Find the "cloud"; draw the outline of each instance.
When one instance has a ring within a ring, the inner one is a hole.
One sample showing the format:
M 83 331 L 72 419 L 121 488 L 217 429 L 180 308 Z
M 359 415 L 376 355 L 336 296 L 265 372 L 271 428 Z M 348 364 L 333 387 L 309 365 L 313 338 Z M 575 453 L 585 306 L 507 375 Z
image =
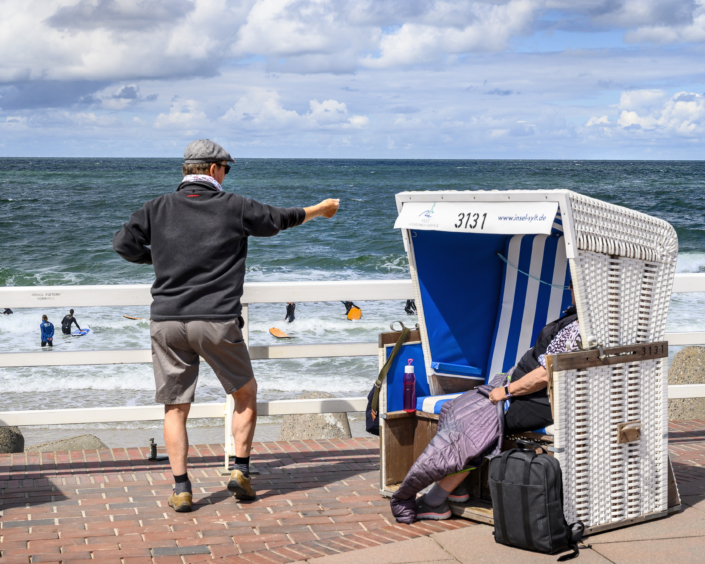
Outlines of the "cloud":
M 65 148 L 92 155 L 103 146 L 106 155 L 170 155 L 183 134 L 225 139 L 254 156 L 368 156 L 553 158 L 584 156 L 611 157 L 647 145 L 676 156 L 697 157 L 695 141 L 702 138 L 701 95 L 691 92 L 699 80 L 703 46 L 699 46 L 704 0 L 238 0 L 0 0 L 0 122 L 4 132 L 0 147 L 4 154 L 53 154 Z
M 518 94 L 518 92 L 516 92 L 510 89 L 503 90 L 503 89 L 496 88 L 488 91 L 483 92 L 488 95 L 506 96 L 509 96 L 513 94 Z
M 277 130 L 328 131 L 358 129 L 366 129 L 369 125 L 369 120 L 366 116 L 358 115 L 349 116 L 346 104 L 331 99 L 320 102 L 316 99 L 309 101 L 309 111 L 305 113 L 285 109 L 281 104 L 281 98 L 278 92 L 264 89 L 252 89 L 246 96 L 242 96 L 220 119 L 221 123 L 260 133 Z
M 379 42 L 379 56 L 369 55 L 363 59 L 363 64 L 368 67 L 379 68 L 402 65 L 410 65 L 432 61 L 442 54 L 453 55 L 471 52 L 490 52 L 504 50 L 513 36 L 528 32 L 537 12 L 543 4 L 537 0 L 510 0 L 509 2 L 498 4 L 475 2 L 434 2 L 424 16 L 422 22 L 405 23 L 392 33 L 383 35 Z
M 210 126 L 210 121 L 198 102 L 194 100 L 183 100 L 177 99 L 171 104 L 169 113 L 160 113 L 154 122 L 154 126 L 159 129 L 166 129 L 179 130 L 185 135 L 191 135 L 201 130 L 207 130 Z
M 610 122 L 608 116 L 604 115 L 604 116 L 595 117 L 591 117 L 586 124 L 587 127 L 598 126 L 609 126 Z
M 705 42 L 705 0 L 699 0 L 695 2 L 685 2 L 683 8 L 686 4 L 690 9 L 687 16 L 676 22 L 665 20 L 651 22 L 651 25 L 644 26 L 637 29 L 628 31 L 625 35 L 625 41 L 632 43 L 670 44 L 677 43 L 698 43 Z
M 194 9 L 193 3 L 187 0 L 81 0 L 76 4 L 59 7 L 55 13 L 45 20 L 49 26 L 60 30 L 79 31 L 102 28 L 113 30 L 141 30 L 168 25 L 184 17 Z
M 237 5 L 231 8 L 217 0 L 91 0 L 48 0 L 29 2 L 16 2 L 5 0 L 0 5 L 3 15 L 0 21 L 0 52 L 4 53 L 0 67 L 0 83 L 53 80 L 72 81 L 127 81 L 141 79 L 167 79 L 177 77 L 213 76 L 224 59 L 231 40 L 232 26 L 238 28 L 242 21 L 241 8 Z
M 622 93 L 616 108 L 619 112 L 616 120 L 613 124 L 607 116 L 591 117 L 585 127 L 599 127 L 633 134 L 638 132 L 642 137 L 648 137 L 654 140 L 661 138 L 683 137 L 690 138 L 705 134 L 705 95 L 682 91 L 670 96 L 665 92 L 658 90 L 639 90 Z
M 59 108 L 84 103 L 89 96 L 99 90 L 106 87 L 107 83 L 103 81 L 77 81 L 45 80 L 43 81 L 27 81 L 6 85 L 0 85 L 0 108 L 5 111 L 23 109 L 29 110 L 39 108 Z

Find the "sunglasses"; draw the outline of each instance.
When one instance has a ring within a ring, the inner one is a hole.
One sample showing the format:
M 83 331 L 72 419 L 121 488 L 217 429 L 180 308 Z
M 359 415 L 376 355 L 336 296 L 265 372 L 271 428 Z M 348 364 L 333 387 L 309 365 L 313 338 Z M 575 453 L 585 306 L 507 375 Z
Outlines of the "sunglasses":
M 215 163 L 217 166 L 224 167 L 225 171 L 225 175 L 227 175 L 230 171 L 231 170 L 231 166 L 229 165 L 223 165 L 219 163 Z

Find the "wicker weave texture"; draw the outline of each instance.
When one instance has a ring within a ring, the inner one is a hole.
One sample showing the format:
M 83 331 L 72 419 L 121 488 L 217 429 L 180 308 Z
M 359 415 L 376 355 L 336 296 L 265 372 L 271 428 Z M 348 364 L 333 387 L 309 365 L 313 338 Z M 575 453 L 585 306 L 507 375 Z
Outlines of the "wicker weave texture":
M 668 488 L 667 459 L 667 412 L 664 408 L 667 396 L 667 363 L 661 359 L 554 373 L 554 414 L 556 458 L 560 461 L 564 479 L 564 508 L 567 522 L 582 520 L 587 527 L 615 522 L 666 509 Z M 617 444 L 617 425 L 629 421 L 642 421 L 641 440 L 627 444 Z
M 648 262 L 587 251 L 579 251 L 576 259 L 570 261 L 572 279 L 577 289 L 576 296 L 582 336 L 585 344 L 592 335 L 605 346 L 616 346 L 659 341 L 664 338 L 668 310 L 675 271 L 675 261 L 671 264 Z
M 578 249 L 616 256 L 669 264 L 675 261 L 678 250 L 677 236 L 674 229 L 669 223 L 651 216 L 622 207 L 607 203 L 569 191 L 569 198 L 571 203 L 573 222 Z

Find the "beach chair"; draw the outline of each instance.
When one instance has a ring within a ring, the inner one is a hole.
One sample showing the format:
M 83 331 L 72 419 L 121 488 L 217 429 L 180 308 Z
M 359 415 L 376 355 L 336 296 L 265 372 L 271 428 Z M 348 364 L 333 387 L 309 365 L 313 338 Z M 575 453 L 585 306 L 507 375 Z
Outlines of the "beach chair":
M 584 351 L 548 357 L 549 392 L 555 425 L 505 439 L 503 448 L 510 448 L 520 439 L 543 443 L 561 463 L 564 483 L 564 505 L 567 522 L 584 521 L 588 534 L 665 515 L 680 504 L 668 457 L 667 383 L 668 345 L 663 340 L 677 256 L 677 235 L 666 221 L 565 190 L 535 191 L 412 192 L 396 194 L 399 216 L 394 226 L 401 229 L 409 261 L 419 319 L 418 331 L 412 331 L 390 369 L 380 397 L 381 492 L 390 496 L 434 435 L 442 404 L 511 368 L 534 343 L 540 330 L 571 304 L 568 282 L 573 281 Z M 470 473 L 468 484 L 472 497 L 470 503 L 452 506 L 453 513 L 492 524 L 486 465 Z M 411 357 L 417 370 L 417 412 L 401 412 L 403 367 Z M 398 332 L 380 335 L 380 364 L 385 361 L 398 336 Z

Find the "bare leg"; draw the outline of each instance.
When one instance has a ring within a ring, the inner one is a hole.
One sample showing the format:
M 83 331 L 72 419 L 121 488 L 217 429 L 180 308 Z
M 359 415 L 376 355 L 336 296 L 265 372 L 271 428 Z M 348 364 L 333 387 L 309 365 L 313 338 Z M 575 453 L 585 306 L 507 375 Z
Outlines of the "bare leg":
M 235 409 L 232 424 L 232 430 L 235 443 L 235 451 L 237 457 L 245 458 L 250 456 L 251 447 L 256 425 L 257 413 L 257 408 L 256 404 L 257 396 L 257 385 L 256 381 L 253 377 L 249 382 L 232 395 L 235 401 Z
M 176 476 L 185 474 L 187 471 L 187 455 L 189 446 L 186 425 L 191 403 L 181 404 L 165 405 L 164 432 L 165 445 L 168 453 L 173 474 Z
M 462 481 L 466 479 L 468 475 L 468 471 L 464 471 L 459 473 L 450 475 L 445 477 L 436 483 L 447 492 L 452 492 L 460 485 Z

